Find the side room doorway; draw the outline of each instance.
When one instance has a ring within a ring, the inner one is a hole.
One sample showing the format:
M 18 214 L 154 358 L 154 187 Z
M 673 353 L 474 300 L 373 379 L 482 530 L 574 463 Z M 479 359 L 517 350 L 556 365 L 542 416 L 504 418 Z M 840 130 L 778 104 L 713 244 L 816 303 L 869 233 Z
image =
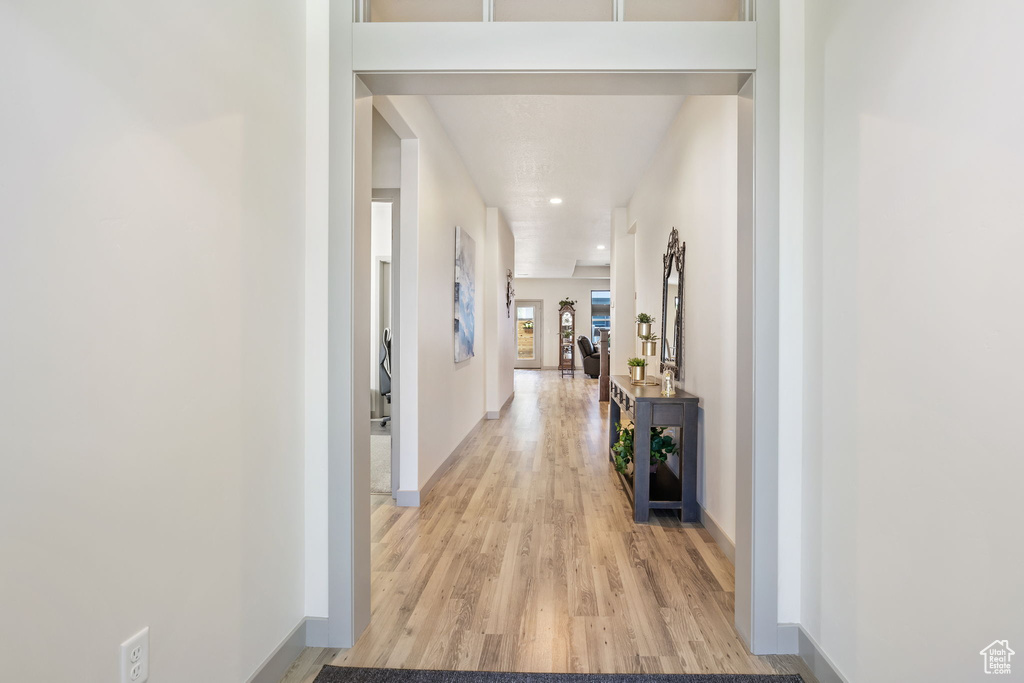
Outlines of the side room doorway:
M 391 196 L 374 196 L 371 207 L 371 297 L 369 334 L 371 355 L 370 390 L 371 403 L 370 450 L 370 494 L 395 496 L 398 478 L 397 450 L 393 437 L 396 413 L 393 395 L 398 365 L 395 361 L 396 333 L 395 317 L 396 289 L 393 285 L 393 236 L 398 220 L 398 202 Z

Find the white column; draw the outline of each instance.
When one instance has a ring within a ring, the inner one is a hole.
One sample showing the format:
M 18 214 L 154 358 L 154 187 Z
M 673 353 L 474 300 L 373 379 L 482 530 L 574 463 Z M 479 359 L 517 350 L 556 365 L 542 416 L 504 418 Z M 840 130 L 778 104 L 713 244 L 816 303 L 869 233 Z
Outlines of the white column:
M 612 218 L 611 270 L 611 333 L 610 374 L 626 374 L 626 360 L 634 354 L 635 291 L 635 236 L 629 233 L 628 216 L 627 208 L 613 209 Z

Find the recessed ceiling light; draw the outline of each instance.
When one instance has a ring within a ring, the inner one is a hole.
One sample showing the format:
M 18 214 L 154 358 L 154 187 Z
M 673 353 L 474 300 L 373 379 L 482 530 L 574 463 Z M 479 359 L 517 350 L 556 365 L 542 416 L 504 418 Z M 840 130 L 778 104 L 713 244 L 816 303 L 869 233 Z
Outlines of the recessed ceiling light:
M 605 245 L 597 245 L 597 249 L 599 250 L 603 250 L 605 249 Z
M 550 203 L 553 204 L 560 204 L 564 201 L 560 198 L 556 197 L 550 199 Z

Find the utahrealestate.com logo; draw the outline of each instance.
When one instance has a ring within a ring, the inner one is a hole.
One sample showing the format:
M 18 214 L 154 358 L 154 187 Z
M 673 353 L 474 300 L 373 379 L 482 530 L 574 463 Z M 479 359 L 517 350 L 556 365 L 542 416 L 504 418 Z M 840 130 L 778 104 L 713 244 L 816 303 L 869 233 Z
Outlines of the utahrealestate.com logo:
M 980 652 L 984 661 L 984 674 L 1011 674 L 1011 658 L 1015 653 L 1009 646 L 1007 640 L 996 640 L 985 648 Z

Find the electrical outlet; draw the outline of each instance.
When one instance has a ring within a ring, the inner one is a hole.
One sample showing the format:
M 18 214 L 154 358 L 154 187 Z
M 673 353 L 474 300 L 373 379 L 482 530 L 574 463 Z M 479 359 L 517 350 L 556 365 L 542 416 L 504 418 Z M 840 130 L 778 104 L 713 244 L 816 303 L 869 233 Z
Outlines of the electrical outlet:
M 149 629 L 147 627 L 121 644 L 121 683 L 144 683 L 148 680 L 149 672 Z

